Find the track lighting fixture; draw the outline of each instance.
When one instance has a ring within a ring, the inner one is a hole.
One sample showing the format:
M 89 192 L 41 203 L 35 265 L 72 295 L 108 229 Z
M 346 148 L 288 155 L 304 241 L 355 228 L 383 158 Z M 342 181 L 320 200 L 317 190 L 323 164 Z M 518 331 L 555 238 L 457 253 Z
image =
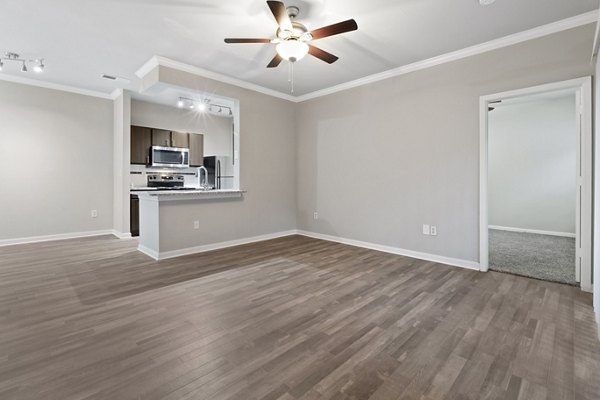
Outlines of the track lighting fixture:
M 39 73 L 43 72 L 45 66 L 43 62 L 43 60 L 39 60 L 34 66 L 34 68 L 33 68 L 35 72 Z
M 11 61 L 21 63 L 20 71 L 25 73 L 29 71 L 28 64 L 34 64 L 33 70 L 38 73 L 42 73 L 45 67 L 43 59 L 29 59 L 21 57 L 18 53 L 8 52 L 3 55 L 5 56 L 0 56 L 0 71 L 2 71 L 4 66 L 4 61 Z
M 217 115 L 223 115 L 228 117 L 233 116 L 233 113 L 231 107 L 215 104 L 212 103 L 210 99 L 195 100 L 190 98 L 183 97 L 179 97 L 176 103 L 178 108 L 187 108 L 191 110 L 194 109 L 201 113 L 206 112 Z

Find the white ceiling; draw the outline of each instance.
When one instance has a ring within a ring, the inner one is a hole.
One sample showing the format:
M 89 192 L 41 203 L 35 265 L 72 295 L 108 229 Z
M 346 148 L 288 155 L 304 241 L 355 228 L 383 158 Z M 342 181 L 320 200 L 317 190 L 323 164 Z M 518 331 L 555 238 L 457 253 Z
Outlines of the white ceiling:
M 0 0 L 0 51 L 12 51 L 46 59 L 46 70 L 41 76 L 28 73 L 25 77 L 107 93 L 120 86 L 137 92 L 140 80 L 134 74 L 151 56 L 158 55 L 217 72 L 284 93 L 289 94 L 287 63 L 283 63 L 276 69 L 264 68 L 275 54 L 274 44 L 228 45 L 223 42 L 224 37 L 273 37 L 277 26 L 264 0 Z M 492 5 L 483 7 L 475 0 L 287 0 L 286 5 L 300 6 L 299 20 L 312 29 L 351 18 L 357 21 L 360 30 L 312 42 L 341 58 L 331 65 L 309 56 L 295 64 L 295 95 L 301 95 L 485 42 L 597 9 L 599 0 L 498 0 Z M 100 79 L 102 73 L 120 76 L 130 80 L 121 84 Z M 6 65 L 2 74 L 23 77 L 18 65 Z

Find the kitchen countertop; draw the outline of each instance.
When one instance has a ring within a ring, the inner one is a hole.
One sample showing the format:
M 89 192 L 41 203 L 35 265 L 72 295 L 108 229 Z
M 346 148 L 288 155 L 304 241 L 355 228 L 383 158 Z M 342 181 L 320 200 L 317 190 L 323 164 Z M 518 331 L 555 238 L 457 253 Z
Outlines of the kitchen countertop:
M 132 189 L 132 194 L 136 195 L 141 199 L 153 201 L 195 200 L 196 199 L 200 200 L 205 199 L 236 198 L 241 198 L 246 191 L 242 190 L 227 190 L 219 189 L 205 190 L 201 189 L 195 190 L 192 189 L 188 190 L 146 190 L 140 189 L 136 190 Z

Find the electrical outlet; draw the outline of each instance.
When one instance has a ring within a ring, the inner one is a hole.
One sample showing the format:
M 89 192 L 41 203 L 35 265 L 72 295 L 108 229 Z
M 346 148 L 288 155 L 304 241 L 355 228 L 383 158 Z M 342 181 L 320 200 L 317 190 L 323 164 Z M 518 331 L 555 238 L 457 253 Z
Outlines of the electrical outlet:
M 91 210 L 91 217 L 93 218 L 97 218 L 98 216 L 98 211 L 96 210 Z
M 200 228 L 200 224 L 199 221 L 194 221 L 194 229 L 197 230 Z
M 319 218 L 319 216 L 318 212 L 315 211 L 313 215 L 313 219 L 316 220 L 320 219 Z
M 431 225 L 430 228 L 430 234 L 433 236 L 437 236 L 437 227 L 435 225 Z
M 423 226 L 422 231 L 423 235 L 430 235 L 430 226 L 427 224 L 423 224 Z

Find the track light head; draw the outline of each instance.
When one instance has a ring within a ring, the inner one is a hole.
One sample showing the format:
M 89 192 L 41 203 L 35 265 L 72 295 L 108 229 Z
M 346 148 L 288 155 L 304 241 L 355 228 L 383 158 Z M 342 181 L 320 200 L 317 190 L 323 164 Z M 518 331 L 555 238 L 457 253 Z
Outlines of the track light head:
M 22 64 L 21 68 L 21 72 L 28 72 L 28 69 L 25 61 L 23 61 Z
M 4 70 L 3 69 L 4 64 L 3 63 L 1 59 L 0 60 L 0 71 Z
M 45 66 L 43 62 L 43 60 L 39 60 L 39 62 L 33 68 L 35 72 L 40 73 L 44 71 Z
M 184 102 L 182 98 L 179 98 L 179 99 L 177 103 L 177 107 L 179 108 L 183 108 L 184 104 Z

